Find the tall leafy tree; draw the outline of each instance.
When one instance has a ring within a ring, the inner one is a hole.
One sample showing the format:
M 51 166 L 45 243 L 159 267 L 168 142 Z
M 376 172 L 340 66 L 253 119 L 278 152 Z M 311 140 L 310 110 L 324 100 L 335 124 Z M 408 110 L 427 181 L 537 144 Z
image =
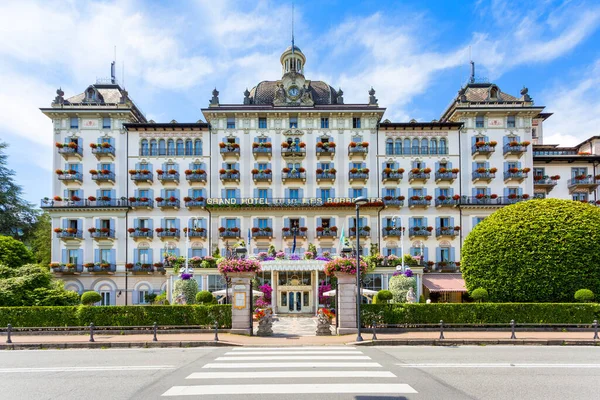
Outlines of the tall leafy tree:
M 8 157 L 5 151 L 8 146 L 5 142 L 0 142 L 0 235 L 9 236 L 22 240 L 27 241 L 31 236 L 38 213 L 32 204 L 23 199 L 23 192 L 22 187 L 15 182 L 15 172 L 7 166 Z
M 52 236 L 50 215 L 45 212 L 40 215 L 35 224 L 31 240 L 31 248 L 35 261 L 36 262 L 41 265 L 46 266 L 51 262 L 51 246 Z

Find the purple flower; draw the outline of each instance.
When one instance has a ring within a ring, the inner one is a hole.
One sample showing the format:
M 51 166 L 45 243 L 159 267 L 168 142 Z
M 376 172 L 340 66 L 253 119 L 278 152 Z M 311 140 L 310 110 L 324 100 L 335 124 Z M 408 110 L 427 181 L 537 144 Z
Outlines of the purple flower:
M 332 260 L 328 257 L 320 256 L 318 257 L 316 257 L 315 260 L 324 261 L 328 261 Z
M 413 275 L 413 274 L 412 270 L 408 269 L 406 269 L 405 273 L 404 273 L 406 277 L 412 277 Z
M 192 278 L 192 274 L 186 273 L 182 273 L 180 276 L 182 280 L 188 280 Z
M 290 260 L 301 260 L 301 257 L 298 255 L 294 254 L 290 256 L 289 259 Z

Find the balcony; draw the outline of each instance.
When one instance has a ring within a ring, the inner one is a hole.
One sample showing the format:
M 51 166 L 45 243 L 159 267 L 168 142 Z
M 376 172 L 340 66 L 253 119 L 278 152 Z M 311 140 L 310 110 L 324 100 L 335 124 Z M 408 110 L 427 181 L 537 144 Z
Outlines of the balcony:
M 55 145 L 58 149 L 58 153 L 66 160 L 74 159 L 81 160 L 83 156 L 82 148 L 73 143 L 66 144 L 66 145 L 58 143 Z
M 189 229 L 189 231 L 187 233 L 190 238 L 199 238 L 206 239 L 207 237 L 207 232 L 205 228 L 191 228 L 193 229 Z
M 457 177 L 458 173 L 458 169 L 455 169 L 451 171 L 448 171 L 444 169 L 441 169 L 435 173 L 435 181 L 436 183 L 443 182 L 447 182 L 452 183 Z
M 207 181 L 207 175 L 206 171 L 202 170 L 187 170 L 185 171 L 186 179 L 187 181 L 191 183 L 206 183 Z
M 252 152 L 254 156 L 255 159 L 259 159 L 264 158 L 270 160 L 272 156 L 272 147 L 271 143 L 253 143 Z
M 180 177 L 179 173 L 175 170 L 171 170 L 167 171 L 157 170 L 158 179 L 161 183 L 165 184 L 168 183 L 172 183 L 179 184 Z
M 109 159 L 114 160 L 115 156 L 115 148 L 109 144 L 107 143 L 103 143 L 97 145 L 91 144 L 92 149 L 92 154 L 94 154 L 98 160 L 105 159 Z
M 185 207 L 190 208 L 202 208 L 206 206 L 206 200 L 204 197 L 200 196 L 201 197 L 194 198 L 188 197 L 184 197 Z
M 153 173 L 147 170 L 131 170 L 129 171 L 130 175 L 130 179 L 136 184 L 143 183 L 153 184 Z
M 281 149 L 281 153 L 283 158 L 287 159 L 292 158 L 302 158 L 306 156 L 306 148 L 302 147 L 303 143 L 301 143 L 297 146 L 294 144 L 286 146 L 287 144 L 288 143 L 283 143 Z
M 316 230 L 317 237 L 318 239 L 323 238 L 333 238 L 337 237 L 337 227 L 326 228 L 322 227 L 317 227 Z
M 488 183 L 492 181 L 495 177 L 495 172 L 498 171 L 494 168 L 488 170 L 484 169 L 477 169 L 479 170 L 473 172 L 472 175 L 472 181 L 473 183 L 482 182 L 486 182 Z
M 301 227 L 295 230 L 285 227 L 283 228 L 282 229 L 282 237 L 285 238 L 293 238 L 295 233 L 297 238 L 306 238 L 307 236 L 307 232 L 308 228 L 304 227 Z
M 240 232 L 239 228 L 230 228 L 220 227 L 219 230 L 219 236 L 222 238 L 240 238 Z
M 383 237 L 399 237 L 403 236 L 405 228 L 397 228 L 389 226 L 382 229 L 382 233 Z
M 180 230 L 177 228 L 156 228 L 157 236 L 158 237 L 163 240 L 174 239 L 179 239 L 180 237 Z
M 327 143 L 318 142 L 316 146 L 316 155 L 317 159 L 327 158 L 327 157 L 333 160 L 335 155 L 336 146 L 335 143 L 331 142 Z
M 503 205 L 503 199 L 495 194 L 487 195 L 480 194 L 476 196 L 463 196 L 460 200 L 460 206 L 498 206 Z
M 222 154 L 223 159 L 229 159 L 233 158 L 235 159 L 239 159 L 240 155 L 240 148 L 239 144 L 235 143 L 230 144 L 221 142 L 220 144 L 219 142 L 220 152 L 221 156 Z
M 550 176 L 534 175 L 534 189 L 543 189 L 548 194 L 557 184 L 560 176 L 556 175 L 554 176 Z
M 527 194 L 520 195 L 514 194 L 509 194 L 509 195 L 505 197 L 501 200 L 503 204 L 507 204 L 508 205 L 517 203 L 523 201 L 528 200 L 530 196 Z
M 420 182 L 425 183 L 429 178 L 430 180 L 430 174 L 431 170 L 429 168 L 421 169 L 415 168 L 409 172 L 409 183 L 416 182 Z
M 271 170 L 260 171 L 256 169 L 253 169 L 252 172 L 253 181 L 256 182 L 272 182 L 272 174 Z
M 392 196 L 384 196 L 383 198 L 383 202 L 385 207 L 396 207 L 400 208 L 400 207 L 404 206 L 404 202 L 405 198 L 404 196 L 400 196 L 396 197 Z
M 366 226 L 363 228 L 359 229 L 359 237 L 370 237 L 370 227 Z M 356 237 L 356 229 L 354 228 L 349 228 L 349 237 Z
M 438 196 L 435 201 L 435 206 L 438 207 L 455 207 L 459 205 L 460 203 L 460 195 L 456 195 L 451 197 L 443 196 Z
M 115 182 L 115 173 L 111 171 L 107 170 L 98 171 L 94 170 L 91 170 L 90 172 L 92 180 L 96 182 L 97 183 L 109 183 L 114 184 Z
M 393 170 L 389 168 L 385 168 L 382 173 L 382 181 L 383 183 L 390 182 L 400 182 L 403 178 L 404 169 Z
M 135 240 L 143 239 L 147 239 L 152 240 L 154 236 L 154 235 L 153 231 L 149 228 L 129 228 L 128 231 L 130 235 L 130 237 L 134 239 Z
M 335 181 L 336 177 L 336 172 L 338 172 L 334 169 L 332 168 L 328 170 L 317 169 L 316 172 L 316 178 L 317 182 L 326 181 L 331 182 Z
M 517 143 L 519 142 L 511 142 L 503 146 L 503 152 L 504 156 L 513 155 L 520 157 L 527 151 L 527 147 L 529 144 L 529 142 Z
M 129 200 L 129 205 L 134 209 L 153 209 L 154 207 L 154 200 L 143 197 L 139 198 L 134 197 L 130 197 Z
M 350 183 L 358 181 L 365 182 L 368 180 L 369 176 L 369 169 L 365 168 L 364 168 L 360 170 L 353 168 L 349 173 L 349 181 Z
M 104 228 L 91 228 L 87 230 L 90 232 L 90 236 L 95 240 L 114 240 L 115 238 L 115 233 L 114 229 Z
M 67 228 L 63 229 L 61 228 L 57 228 L 53 230 L 57 233 L 57 238 L 64 240 L 82 240 L 83 238 L 83 234 L 82 230 L 79 230 L 75 228 Z
M 69 184 L 81 184 L 83 180 L 83 175 L 82 173 L 71 170 L 67 171 L 56 171 L 59 180 L 68 185 Z
M 166 209 L 173 209 L 178 210 L 180 207 L 180 200 L 174 197 L 171 197 L 167 199 L 163 199 L 163 198 L 158 197 L 155 199 L 157 202 L 157 206 L 163 210 Z
M 411 208 L 426 208 L 430 206 L 431 206 L 431 202 L 432 198 L 431 196 L 414 196 L 410 198 L 409 199 L 408 204 L 410 209 Z
M 269 239 L 273 237 L 273 233 L 271 228 L 256 228 L 256 227 L 251 229 L 251 233 L 252 237 L 257 238 L 269 238 Z
M 455 227 L 437 227 L 436 230 L 436 237 L 448 237 L 452 238 L 456 237 L 459 233 L 460 229 L 461 228 L 457 226 Z
M 153 273 L 154 269 L 153 265 L 149 263 L 139 263 L 135 264 L 131 263 L 130 264 L 126 264 L 126 268 L 130 271 L 137 274 L 142 274 L 144 273 L 149 274 Z
M 568 188 L 571 193 L 577 190 L 588 190 L 590 193 L 597 188 L 600 183 L 600 174 L 593 177 L 590 175 L 584 176 L 586 175 L 580 175 L 568 180 Z
M 116 271 L 116 265 L 111 263 L 101 263 L 98 262 L 94 263 L 89 263 L 84 265 L 90 273 L 105 274 L 114 274 Z
M 495 148 L 497 144 L 498 143 L 493 141 L 491 142 L 478 142 L 474 145 L 472 147 L 472 156 L 477 156 L 481 155 L 487 157 L 485 158 L 490 158 L 491 154 L 495 152 Z
M 51 268 L 54 273 L 69 274 L 79 274 L 83 272 L 83 265 L 81 264 L 67 263 L 68 264 L 51 263 Z
M 442 272 L 460 272 L 460 262 L 448 261 L 441 261 L 434 264 L 435 271 Z
M 290 172 L 288 168 L 284 168 L 282 171 L 282 182 L 291 181 L 300 181 L 305 182 L 306 180 L 306 173 L 304 172 L 304 168 L 302 168 L 297 171 L 293 170 L 291 171 Z
M 521 182 L 527 178 L 527 174 L 529 171 L 528 167 L 521 170 L 514 168 L 504 172 L 504 179 L 505 183 L 509 182 L 510 181 L 514 181 Z
M 367 142 L 359 143 L 351 142 L 349 146 L 348 147 L 348 155 L 350 159 L 358 158 L 365 159 L 368 153 L 368 144 Z
M 433 227 L 423 227 L 416 226 L 414 227 L 409 228 L 409 237 L 429 237 L 432 235 Z
M 227 170 L 222 169 L 218 172 L 220 173 L 220 178 L 222 182 L 239 182 L 240 180 L 240 175 L 239 171 L 235 170 L 231 170 L 227 171 Z

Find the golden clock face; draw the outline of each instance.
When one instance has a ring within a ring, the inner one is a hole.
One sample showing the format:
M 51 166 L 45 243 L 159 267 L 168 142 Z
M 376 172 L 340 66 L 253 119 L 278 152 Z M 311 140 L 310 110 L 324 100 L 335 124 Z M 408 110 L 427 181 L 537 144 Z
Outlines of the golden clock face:
M 298 97 L 299 95 L 299 91 L 298 87 L 294 86 L 293 86 L 288 89 L 288 95 L 293 98 Z

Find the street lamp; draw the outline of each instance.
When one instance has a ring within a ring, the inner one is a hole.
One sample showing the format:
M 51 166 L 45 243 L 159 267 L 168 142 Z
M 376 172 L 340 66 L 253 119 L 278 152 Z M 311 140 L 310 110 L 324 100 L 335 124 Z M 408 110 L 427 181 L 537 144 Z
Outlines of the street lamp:
M 356 266 L 357 270 L 356 274 L 357 284 L 357 337 L 356 341 L 359 342 L 363 341 L 361 334 L 360 313 L 361 295 L 360 286 L 361 279 L 360 258 L 360 254 L 361 250 L 360 245 L 360 232 L 359 228 L 360 212 L 360 206 L 369 202 L 366 196 L 361 196 L 354 199 L 353 202 L 356 207 L 356 221 L 355 225 L 356 231 Z

